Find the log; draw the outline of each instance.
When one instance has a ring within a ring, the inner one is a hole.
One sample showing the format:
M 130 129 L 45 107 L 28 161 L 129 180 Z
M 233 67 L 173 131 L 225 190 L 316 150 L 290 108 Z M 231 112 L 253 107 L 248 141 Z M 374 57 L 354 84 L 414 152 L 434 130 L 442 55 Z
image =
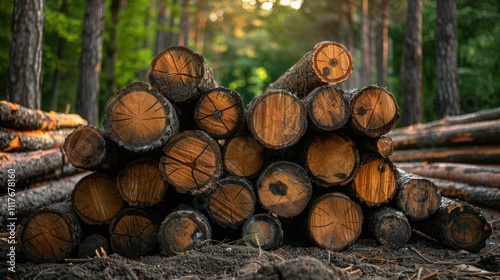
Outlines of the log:
M 105 108 L 103 125 L 105 130 L 113 141 L 126 150 L 136 153 L 143 153 L 158 149 L 164 145 L 170 137 L 178 132 L 179 128 L 179 123 L 175 109 L 167 99 L 160 94 L 157 90 L 142 82 L 133 82 L 110 98 L 106 104 Z
M 152 252 L 157 246 L 158 230 L 150 218 L 148 217 L 146 212 L 139 209 L 131 208 L 126 208 L 119 213 L 113 220 L 109 226 L 109 230 L 111 234 L 110 241 L 110 246 L 113 252 L 133 259 L 138 258 Z
M 331 41 L 324 41 L 316 44 L 312 51 L 307 53 L 294 65 L 290 68 L 279 78 L 268 86 L 266 90 L 273 89 L 283 89 L 291 92 L 301 98 L 305 96 L 315 88 L 328 84 L 334 85 L 346 81 L 352 72 L 354 64 L 352 56 L 348 49 L 341 44 Z
M 441 195 L 438 188 L 431 180 L 399 169 L 399 176 L 397 180 L 398 189 L 396 194 L 395 203 L 400 210 L 409 218 L 413 220 L 425 220 L 437 210 L 441 202 Z
M 70 134 L 71 130 L 66 129 L 64 130 L 51 131 L 39 130 L 31 130 L 21 131 L 3 128 L 0 128 L 0 152 L 21 152 L 50 149 L 61 146 L 64 142 L 66 136 Z
M 307 127 L 307 109 L 300 99 L 288 91 L 274 89 L 266 91 L 254 98 L 248 106 L 247 111 L 247 125 L 248 129 L 256 141 L 267 148 L 276 149 L 282 149 L 293 145 L 299 141 L 306 131 Z
M 392 157 L 394 150 L 394 144 L 393 140 L 389 137 L 385 136 L 381 136 L 377 138 L 363 137 L 352 137 L 356 144 L 356 148 L 361 152 L 366 154 L 367 153 L 375 153 L 385 158 L 390 158 L 394 161 Z
M 245 110 L 241 95 L 237 92 L 228 88 L 218 87 L 205 92 L 198 100 L 194 112 L 194 120 L 198 129 L 205 131 L 208 134 L 215 139 L 227 138 L 233 135 L 241 128 L 243 121 Z
M 471 164 L 449 163 L 442 163 L 438 162 L 434 163 L 425 163 L 397 163 L 398 167 L 408 172 L 416 174 L 425 177 L 435 178 L 456 181 L 478 186 L 500 187 L 500 168 L 492 167 L 487 167 Z
M 309 202 L 312 194 L 312 184 L 304 168 L 294 163 L 283 161 L 278 161 L 268 166 L 261 174 L 257 180 L 257 193 L 260 204 L 264 209 L 284 218 L 296 216 L 304 210 Z
M 59 146 L 48 150 L 41 150 L 28 152 L 8 153 L 0 153 L 0 180 L 1 190 L 6 190 L 8 178 L 7 173 L 10 169 L 15 172 L 16 184 L 19 187 L 26 187 L 33 183 L 39 183 L 45 180 L 52 180 L 79 173 L 79 172 L 84 171 L 73 167 L 67 159 Z
M 256 198 L 254 188 L 248 180 L 234 177 L 228 177 L 219 181 L 215 190 L 208 195 L 208 203 L 206 209 L 212 221 L 225 228 L 231 228 L 235 229 L 252 216 L 256 205 Z
M 500 120 L 496 120 L 486 121 L 464 124 L 430 128 L 426 129 L 415 129 L 403 134 L 397 133 L 388 133 L 388 136 L 392 138 L 394 142 L 396 150 L 419 148 L 430 148 L 471 145 L 497 145 L 500 141 Z
M 391 157 L 394 162 L 451 162 L 458 163 L 481 164 L 500 164 L 500 146 L 496 145 L 489 145 L 491 146 L 453 147 L 432 148 L 401 150 L 395 151 Z
M 442 195 L 449 198 L 453 198 L 470 203 L 474 205 L 487 207 L 493 209 L 500 210 L 500 188 L 495 188 L 480 186 L 473 186 L 463 183 L 459 182 L 440 179 L 429 178 L 437 187 Z
M 120 195 L 115 183 L 115 179 L 102 173 L 95 172 L 84 177 L 76 184 L 72 193 L 71 201 L 75 211 L 83 222 L 90 225 L 103 224 L 110 223 L 113 218 L 125 207 L 126 203 Z
M 350 185 L 350 189 L 348 191 L 352 192 L 357 199 L 368 207 L 372 207 L 387 203 L 394 197 L 397 191 L 397 184 L 396 180 L 398 172 L 391 161 L 375 154 L 366 154 L 361 161 L 361 165 L 358 171 Z
M 312 202 L 307 218 L 306 226 L 309 236 L 314 243 L 320 247 L 335 251 L 340 251 L 345 249 L 356 241 L 359 237 L 361 233 L 364 216 L 360 206 L 345 195 L 341 193 L 334 192 L 323 195 Z
M 82 258 L 93 258 L 97 256 L 102 256 L 102 251 L 106 252 L 107 255 L 110 255 L 111 253 L 109 242 L 107 238 L 99 234 L 93 234 L 86 237 L 80 244 L 78 250 L 78 256 Z
M 160 227 L 158 234 L 158 241 L 161 252 L 166 255 L 173 255 L 201 247 L 204 244 L 211 239 L 212 231 L 209 221 L 203 214 L 198 211 L 182 206 L 178 209 L 166 216 Z
M 148 75 L 148 78 L 151 85 L 159 90 L 161 94 L 174 103 L 185 103 L 196 99 L 205 92 L 217 86 L 217 84 L 213 77 L 213 71 L 207 64 L 204 58 L 200 55 L 183 46 L 173 46 L 163 50 L 157 54 L 151 63 Z
M 350 129 L 357 134 L 374 138 L 380 137 L 382 135 L 387 133 L 397 125 L 400 116 L 398 105 L 392 93 L 381 87 L 373 85 L 367 86 L 359 90 L 348 93 L 350 100 L 350 111 L 351 117 L 348 124 Z
M 252 247 L 259 248 L 265 250 L 273 250 L 281 246 L 284 237 L 281 222 L 276 218 L 268 214 L 256 214 L 251 217 L 247 220 L 243 226 L 242 231 L 242 237 L 246 245 Z
M 71 206 L 68 202 L 61 202 L 47 207 L 41 208 L 30 213 L 22 222 L 19 228 L 18 237 L 19 245 L 25 256 L 36 262 L 58 262 L 70 255 L 77 249 L 80 242 L 82 232 L 79 221 Z
M 53 111 L 47 112 L 32 109 L 3 100 L 0 103 L 0 127 L 9 128 L 17 130 L 57 130 L 65 128 L 73 128 L 80 124 L 85 125 L 88 122 L 76 114 L 71 114 L 57 113 Z
M 400 248 L 410 240 L 412 231 L 408 219 L 402 211 L 386 206 L 377 209 L 373 211 L 366 211 L 365 216 L 366 232 L 371 233 L 379 244 L 394 249 Z
M 349 105 L 347 101 L 344 97 L 344 93 L 338 87 L 331 85 L 326 85 L 314 89 L 302 100 L 307 109 L 308 115 L 309 125 L 317 130 L 332 131 L 342 128 L 346 124 L 349 119 L 350 114 L 349 109 Z
M 167 181 L 169 185 L 173 186 L 178 193 L 186 193 L 195 195 L 200 194 L 213 188 L 222 174 L 222 159 L 220 148 L 216 141 L 204 132 L 199 130 L 187 130 L 173 136 L 163 149 L 164 155 L 160 160 L 160 171 L 163 179 Z
M 111 169 L 117 165 L 119 151 L 117 145 L 102 131 L 95 127 L 90 125 L 82 126 L 80 125 L 75 128 L 72 133 L 67 136 L 63 146 L 64 151 L 69 161 L 75 166 L 84 169 L 98 171 L 98 170 Z
M 337 133 L 322 133 L 315 135 L 311 134 L 311 138 L 304 146 L 304 165 L 310 176 L 312 181 L 319 186 L 324 187 L 328 187 L 336 185 L 345 185 L 351 181 L 359 168 L 360 162 L 359 154 L 353 141 L 343 134 Z
M 222 154 L 224 170 L 230 173 L 231 175 L 239 177 L 250 178 L 258 175 L 264 166 L 266 154 L 264 147 L 257 142 L 254 138 L 246 134 L 241 134 L 227 139 L 224 144 L 222 150 Z
M 155 205 L 163 201 L 167 191 L 167 184 L 163 179 L 159 169 L 159 162 L 158 161 L 146 158 L 137 158 L 128 164 L 125 168 L 121 170 L 117 176 L 117 188 L 122 198 L 131 206 L 143 208 L 144 207 Z
M 16 190 L 15 195 L 15 217 L 20 218 L 25 217 L 31 211 L 60 202 L 66 199 L 66 197 L 70 196 L 76 183 L 84 176 L 89 174 L 86 172 L 62 178 L 58 180 L 51 181 L 35 187 L 24 190 Z M 8 214 L 7 210 L 0 213 L 0 223 L 3 225 L 7 225 Z M 8 193 L 0 197 L 0 205 L 8 205 L 9 196 Z M 6 230 L 1 225 L 0 230 L 1 231 Z
M 479 208 L 473 206 L 467 203 L 442 197 L 441 205 L 435 213 L 426 220 L 411 222 L 412 227 L 435 239 L 436 239 L 455 249 L 461 249 L 473 252 L 478 252 L 481 248 L 485 247 L 485 242 L 492 233 L 492 228 L 483 215 Z

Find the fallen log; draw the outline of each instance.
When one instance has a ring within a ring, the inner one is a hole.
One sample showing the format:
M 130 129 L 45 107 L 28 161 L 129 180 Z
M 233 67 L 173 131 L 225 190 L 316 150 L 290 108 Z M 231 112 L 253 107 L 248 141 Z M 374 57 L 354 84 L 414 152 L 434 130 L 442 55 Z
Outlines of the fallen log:
M 480 166 L 481 165 L 453 163 L 398 163 L 397 166 L 407 172 L 419 175 L 425 177 L 442 179 L 466 183 L 470 185 L 494 187 L 500 187 L 500 168 Z
M 278 248 L 282 243 L 284 237 L 281 222 L 276 218 L 268 214 L 256 214 L 248 219 L 243 226 L 242 231 L 242 238 L 247 246 L 258 248 L 265 250 L 272 250 Z
M 15 196 L 15 217 L 20 218 L 25 217 L 29 212 L 64 200 L 69 196 L 70 196 L 76 183 L 82 178 L 88 174 L 88 172 L 83 172 L 83 173 L 61 178 L 57 180 L 50 181 L 41 185 L 26 189 L 27 190 L 20 190 L 16 189 Z M 3 210 L 0 214 L 0 224 L 2 224 L 0 231 L 5 230 L 3 225 L 7 225 L 7 220 L 9 212 Z M 8 206 L 9 197 L 8 193 L 0 197 L 0 205 Z
M 226 140 L 222 148 L 222 154 L 224 170 L 235 176 L 249 178 L 257 176 L 264 166 L 266 154 L 264 147 L 257 142 L 254 138 L 246 134 L 242 134 L 230 138 Z
M 77 250 L 80 242 L 82 232 L 79 220 L 72 208 L 70 203 L 66 202 L 62 202 L 38 209 L 30 213 L 22 222 L 19 228 L 18 237 L 19 245 L 25 256 L 36 262 L 59 262 Z
M 0 128 L 0 151 L 5 152 L 22 152 L 49 149 L 60 146 L 64 143 L 65 137 L 71 133 L 69 129 L 53 131 L 37 130 L 31 130 L 21 131 L 3 128 Z
M 402 150 L 396 150 L 390 158 L 396 162 L 449 162 L 460 163 L 483 164 L 500 164 L 500 146 L 475 146 L 469 147 L 465 147 L 453 147 L 433 148 Z
M 47 112 L 27 108 L 18 104 L 2 100 L 0 103 L 0 127 L 9 128 L 17 130 L 57 130 L 65 128 L 73 128 L 80 124 L 85 125 L 88 122 L 76 114 L 71 114 L 57 113 L 53 111 Z
M 159 93 L 157 89 L 153 88 L 147 84 L 140 82 L 135 82 L 130 84 L 108 100 L 105 107 L 103 126 L 105 130 L 113 141 L 126 150 L 136 153 L 142 153 L 147 152 L 161 148 L 168 140 L 171 136 L 177 133 L 179 129 L 179 123 L 175 109 L 169 101 Z
M 325 41 L 319 43 L 309 52 L 304 55 L 301 59 L 274 82 L 268 85 L 266 90 L 273 89 L 281 89 L 289 91 L 301 98 L 305 97 L 308 94 L 315 88 L 328 84 L 338 84 L 346 80 L 352 73 L 354 64 L 351 53 L 341 44 L 330 41 Z
M 473 252 L 478 252 L 481 248 L 485 247 L 485 242 L 492 233 L 492 228 L 483 215 L 479 208 L 473 206 L 467 203 L 442 197 L 441 205 L 436 212 L 427 219 L 420 221 L 411 221 L 411 225 L 416 229 L 431 237 L 443 242 L 452 248 L 465 250 Z
M 338 88 L 332 85 L 327 85 L 316 88 L 305 97 L 302 100 L 307 109 L 308 114 L 309 124 L 317 130 L 332 131 L 342 128 L 346 124 L 349 119 L 350 114 L 349 110 L 349 106 L 343 92 Z
M 364 220 L 364 229 L 376 239 L 379 244 L 386 246 L 392 249 L 396 249 L 400 248 L 410 240 L 411 236 L 411 227 L 407 218 L 404 213 L 394 208 L 386 207 L 377 208 L 375 211 L 365 211 Z
M 397 134 L 389 133 L 386 135 L 393 139 L 396 150 L 419 148 L 430 148 L 456 146 L 473 145 L 497 145 L 500 141 L 500 119 L 494 120 L 447 126 L 424 129 L 418 129 L 412 130 L 406 133 Z
M 213 77 L 213 71 L 207 64 L 204 58 L 200 55 L 183 46 L 173 46 L 163 50 L 157 54 L 151 63 L 148 75 L 148 78 L 151 85 L 159 90 L 161 94 L 174 103 L 184 103 L 195 100 L 205 92 L 217 86 L 217 84 Z

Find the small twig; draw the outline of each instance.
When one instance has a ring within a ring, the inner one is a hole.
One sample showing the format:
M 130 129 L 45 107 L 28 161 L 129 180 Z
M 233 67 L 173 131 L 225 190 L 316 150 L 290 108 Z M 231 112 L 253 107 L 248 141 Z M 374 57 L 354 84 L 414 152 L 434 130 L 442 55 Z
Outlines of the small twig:
M 352 266 L 350 266 L 340 269 L 342 273 L 343 272 L 352 271 Z
M 450 265 L 469 264 L 476 264 L 482 259 L 479 257 L 472 261 L 465 261 L 449 262 L 435 261 L 430 259 L 425 256 L 415 248 L 411 246 L 407 246 L 420 257 L 427 262 L 431 264 Z
M 361 269 L 357 269 L 348 273 L 349 275 L 353 275 L 356 274 L 361 273 Z
M 437 271 L 433 272 L 419 279 L 422 280 L 430 280 L 436 278 L 438 276 L 438 272 Z
M 420 280 L 420 278 L 423 268 L 421 267 L 419 267 L 417 274 L 417 280 Z

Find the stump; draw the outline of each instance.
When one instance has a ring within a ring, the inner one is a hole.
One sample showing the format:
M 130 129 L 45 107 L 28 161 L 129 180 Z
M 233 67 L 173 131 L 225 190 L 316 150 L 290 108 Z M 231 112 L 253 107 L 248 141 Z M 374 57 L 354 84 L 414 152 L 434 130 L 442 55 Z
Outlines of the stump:
M 272 250 L 278 248 L 281 244 L 283 240 L 283 231 L 281 223 L 278 219 L 268 214 L 258 214 L 251 217 L 246 222 L 243 226 L 242 231 L 242 237 L 246 245 L 249 246 L 266 250 Z
M 227 139 L 222 149 L 222 154 L 224 169 L 232 175 L 239 177 L 251 178 L 259 174 L 265 163 L 265 148 L 257 142 L 249 135 L 239 135 Z

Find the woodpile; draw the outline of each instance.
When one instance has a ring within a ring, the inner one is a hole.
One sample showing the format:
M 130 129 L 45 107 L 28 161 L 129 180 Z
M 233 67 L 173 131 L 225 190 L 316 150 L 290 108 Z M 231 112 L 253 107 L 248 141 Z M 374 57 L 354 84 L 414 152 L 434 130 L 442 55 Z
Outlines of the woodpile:
M 435 185 L 423 177 L 401 174 L 390 158 L 395 143 L 385 134 L 395 127 L 399 118 L 399 109 L 393 96 L 387 89 L 372 85 L 356 90 L 343 91 L 338 85 L 349 77 L 353 68 L 352 56 L 343 45 L 333 42 L 321 42 L 261 94 L 255 97 L 245 109 L 238 92 L 216 85 L 212 71 L 202 56 L 182 46 L 171 47 L 159 53 L 150 65 L 149 77 L 150 86 L 143 83 L 133 83 L 110 98 L 106 106 L 103 130 L 88 126 L 78 126 L 66 139 L 63 150 L 74 165 L 95 172 L 80 179 L 75 185 L 70 201 L 62 207 L 43 208 L 32 212 L 21 224 L 20 245 L 29 258 L 38 262 L 58 261 L 77 252 L 99 252 L 101 246 L 109 244 L 109 251 L 133 258 L 157 252 L 168 255 L 184 252 L 216 240 L 238 239 L 247 245 L 269 250 L 279 247 L 287 234 L 303 236 L 318 246 L 337 251 L 343 250 L 355 242 L 364 230 L 370 232 L 384 246 L 398 248 L 408 242 L 412 226 L 425 227 L 425 223 L 432 224 L 436 231 L 426 233 L 454 248 L 478 251 L 492 232 L 480 210 L 466 203 L 442 199 Z M 455 222 L 470 224 L 471 233 L 464 238 L 460 229 L 449 225 Z M 56 224 L 63 221 L 64 227 L 55 231 Z M 35 236 L 37 240 L 21 240 Z M 463 220 L 454 221 L 457 215 Z

